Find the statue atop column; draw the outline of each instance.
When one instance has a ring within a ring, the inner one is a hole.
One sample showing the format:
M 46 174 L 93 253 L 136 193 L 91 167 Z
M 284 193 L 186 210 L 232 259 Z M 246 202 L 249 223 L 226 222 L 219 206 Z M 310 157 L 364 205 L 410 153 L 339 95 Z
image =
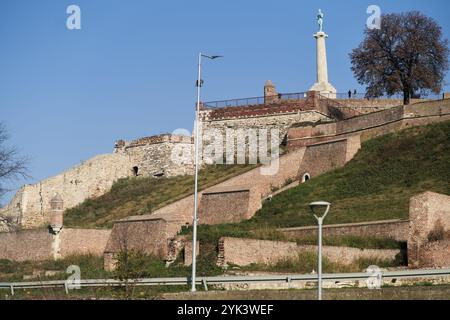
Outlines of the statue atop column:
M 317 16 L 317 21 L 319 25 L 319 32 L 323 32 L 323 29 L 324 15 L 320 8 Z
M 316 40 L 316 62 L 317 80 L 315 84 L 309 90 L 319 92 L 323 96 L 327 98 L 336 99 L 336 89 L 329 83 L 328 76 L 327 58 L 326 45 L 326 38 L 329 36 L 323 31 L 324 15 L 320 8 L 317 15 L 317 22 L 319 25 L 319 31 L 313 36 Z

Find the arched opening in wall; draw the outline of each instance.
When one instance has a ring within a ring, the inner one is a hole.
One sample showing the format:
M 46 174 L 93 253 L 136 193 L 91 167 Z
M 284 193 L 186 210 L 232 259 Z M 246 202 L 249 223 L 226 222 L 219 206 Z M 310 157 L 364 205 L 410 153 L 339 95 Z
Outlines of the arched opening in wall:
M 310 180 L 311 178 L 310 174 L 309 173 L 305 173 L 302 178 L 302 183 L 304 183 Z
M 136 176 L 138 176 L 139 168 L 136 166 L 134 166 L 133 169 L 134 176 L 138 177 Z

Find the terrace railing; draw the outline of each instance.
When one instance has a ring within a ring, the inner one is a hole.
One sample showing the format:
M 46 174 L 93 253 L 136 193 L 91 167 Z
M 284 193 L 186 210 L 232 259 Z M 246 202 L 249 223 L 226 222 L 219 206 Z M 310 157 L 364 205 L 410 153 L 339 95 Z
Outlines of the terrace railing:
M 237 107 L 254 105 L 258 105 L 269 104 L 274 102 L 283 101 L 296 101 L 305 100 L 307 96 L 307 92 L 303 92 L 299 93 L 281 93 L 277 95 L 271 96 L 263 96 L 246 98 L 225 100 L 217 101 L 211 101 L 203 103 L 204 108 L 209 109 L 213 109 L 229 107 Z
M 299 101 L 307 99 L 307 92 L 301 92 L 299 93 L 282 93 L 272 96 L 264 96 L 244 98 L 215 101 L 204 102 L 202 106 L 206 109 L 214 109 L 230 107 L 237 107 L 270 104 L 282 101 Z M 348 100 L 346 99 L 363 100 L 385 100 L 389 99 L 396 100 L 403 100 L 403 94 L 398 94 L 390 96 L 385 95 L 374 99 L 367 99 L 365 93 L 358 93 L 354 94 L 353 91 L 350 97 L 348 93 L 337 93 L 332 95 L 322 94 L 319 95 L 319 99 Z M 440 100 L 444 98 L 444 94 L 430 94 L 415 97 L 412 99 L 436 100 Z
M 342 93 L 330 94 L 328 95 L 323 93 L 320 95 L 324 98 L 334 98 L 340 100 L 364 100 L 362 99 L 371 100 L 389 100 L 387 99 L 396 100 L 403 100 L 403 94 L 395 94 L 391 96 L 385 95 L 375 98 L 367 98 L 365 93 L 356 93 L 356 94 L 352 92 L 350 96 L 348 93 Z M 444 99 L 444 93 L 436 94 L 432 93 L 430 94 L 418 95 L 410 99 L 436 100 L 440 100 Z

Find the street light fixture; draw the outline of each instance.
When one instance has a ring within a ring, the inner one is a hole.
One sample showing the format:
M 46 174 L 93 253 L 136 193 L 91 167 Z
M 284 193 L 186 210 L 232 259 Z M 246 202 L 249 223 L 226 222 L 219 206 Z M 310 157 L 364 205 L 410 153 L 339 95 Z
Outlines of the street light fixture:
M 201 88 L 203 85 L 203 81 L 201 77 L 202 58 L 207 58 L 213 60 L 223 57 L 216 55 L 207 55 L 200 52 L 198 56 L 198 79 L 196 83 L 197 91 L 196 119 L 195 126 L 196 126 L 195 143 L 195 179 L 194 202 L 193 234 L 192 253 L 192 268 L 191 291 L 194 292 L 196 291 L 196 251 L 197 234 L 198 212 L 198 182 L 199 160 L 199 155 L 200 137 L 201 139 L 200 130 L 200 98 Z
M 323 221 L 328 213 L 331 205 L 329 202 L 321 201 L 313 202 L 309 204 L 310 210 L 311 208 L 312 213 L 318 222 L 318 245 L 319 249 L 318 256 L 318 300 L 322 300 L 322 229 Z M 316 214 L 320 207 L 325 207 L 325 212 L 321 217 Z

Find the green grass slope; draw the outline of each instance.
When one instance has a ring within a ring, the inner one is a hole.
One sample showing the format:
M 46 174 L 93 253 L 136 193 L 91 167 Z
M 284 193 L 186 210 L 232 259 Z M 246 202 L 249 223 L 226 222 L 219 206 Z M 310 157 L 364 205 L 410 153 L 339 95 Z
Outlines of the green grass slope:
M 409 201 L 410 197 L 421 192 L 430 190 L 439 193 L 450 194 L 450 122 L 443 123 L 407 129 L 393 134 L 389 134 L 366 142 L 353 160 L 344 167 L 314 178 L 308 182 L 278 195 L 270 202 L 266 202 L 261 209 L 253 219 L 244 223 L 251 226 L 268 225 L 274 227 L 289 227 L 311 225 L 316 223 L 311 216 L 308 205 L 311 201 L 324 200 L 332 203 L 331 211 L 326 219 L 326 224 L 358 222 L 399 218 L 407 218 L 409 211 Z
M 120 179 L 114 184 L 109 192 L 104 195 L 94 199 L 89 199 L 74 208 L 66 210 L 64 224 L 69 227 L 83 227 L 87 228 L 106 227 L 111 227 L 114 221 L 128 216 L 148 214 L 171 203 L 190 195 L 193 194 L 194 184 L 194 176 L 178 176 L 180 177 L 164 178 L 143 177 Z M 204 189 L 224 181 L 254 168 L 254 165 L 213 165 L 201 170 L 199 176 L 199 188 Z

